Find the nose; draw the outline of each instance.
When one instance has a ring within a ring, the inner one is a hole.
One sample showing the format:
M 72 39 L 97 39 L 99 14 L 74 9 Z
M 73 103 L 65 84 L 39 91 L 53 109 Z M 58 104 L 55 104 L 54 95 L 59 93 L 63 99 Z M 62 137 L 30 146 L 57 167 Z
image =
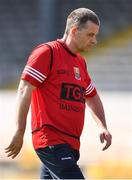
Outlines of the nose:
M 95 46 L 97 44 L 97 40 L 96 37 L 93 37 L 92 42 Z

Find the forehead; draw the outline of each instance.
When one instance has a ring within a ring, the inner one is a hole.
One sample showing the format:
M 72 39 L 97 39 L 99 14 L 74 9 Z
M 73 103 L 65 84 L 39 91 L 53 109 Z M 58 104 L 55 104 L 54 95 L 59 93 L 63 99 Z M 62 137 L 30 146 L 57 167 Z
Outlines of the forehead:
M 85 27 L 81 30 L 91 33 L 95 33 L 96 35 L 99 31 L 100 26 L 96 24 L 91 21 L 87 21 L 89 22 L 86 22 Z

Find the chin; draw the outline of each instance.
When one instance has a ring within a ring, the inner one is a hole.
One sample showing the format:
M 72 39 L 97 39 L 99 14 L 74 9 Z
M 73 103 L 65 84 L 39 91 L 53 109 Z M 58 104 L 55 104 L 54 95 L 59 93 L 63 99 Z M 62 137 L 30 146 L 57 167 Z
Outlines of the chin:
M 88 52 L 92 50 L 93 49 L 89 47 L 85 49 L 85 52 Z
M 88 52 L 92 50 L 92 48 L 90 47 L 86 47 L 88 48 L 80 49 L 80 52 Z

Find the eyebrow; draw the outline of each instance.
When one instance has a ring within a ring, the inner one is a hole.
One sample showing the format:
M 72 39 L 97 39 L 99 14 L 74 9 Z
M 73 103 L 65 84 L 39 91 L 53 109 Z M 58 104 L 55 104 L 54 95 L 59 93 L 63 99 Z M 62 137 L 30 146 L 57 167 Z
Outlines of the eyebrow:
M 89 33 L 87 34 L 93 36 L 97 34 L 90 32 L 92 33 Z
M 92 35 L 92 36 L 96 35 L 97 37 L 98 33 L 95 33 L 91 32 L 89 33 L 88 34 L 88 35 Z

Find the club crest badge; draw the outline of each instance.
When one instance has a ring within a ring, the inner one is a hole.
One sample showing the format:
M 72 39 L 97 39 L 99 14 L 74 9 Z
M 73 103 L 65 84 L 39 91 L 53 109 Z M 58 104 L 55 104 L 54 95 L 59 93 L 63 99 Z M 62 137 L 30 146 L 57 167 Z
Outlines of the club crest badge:
M 80 71 L 78 67 L 74 67 L 74 71 L 75 79 L 80 80 L 81 80 Z

